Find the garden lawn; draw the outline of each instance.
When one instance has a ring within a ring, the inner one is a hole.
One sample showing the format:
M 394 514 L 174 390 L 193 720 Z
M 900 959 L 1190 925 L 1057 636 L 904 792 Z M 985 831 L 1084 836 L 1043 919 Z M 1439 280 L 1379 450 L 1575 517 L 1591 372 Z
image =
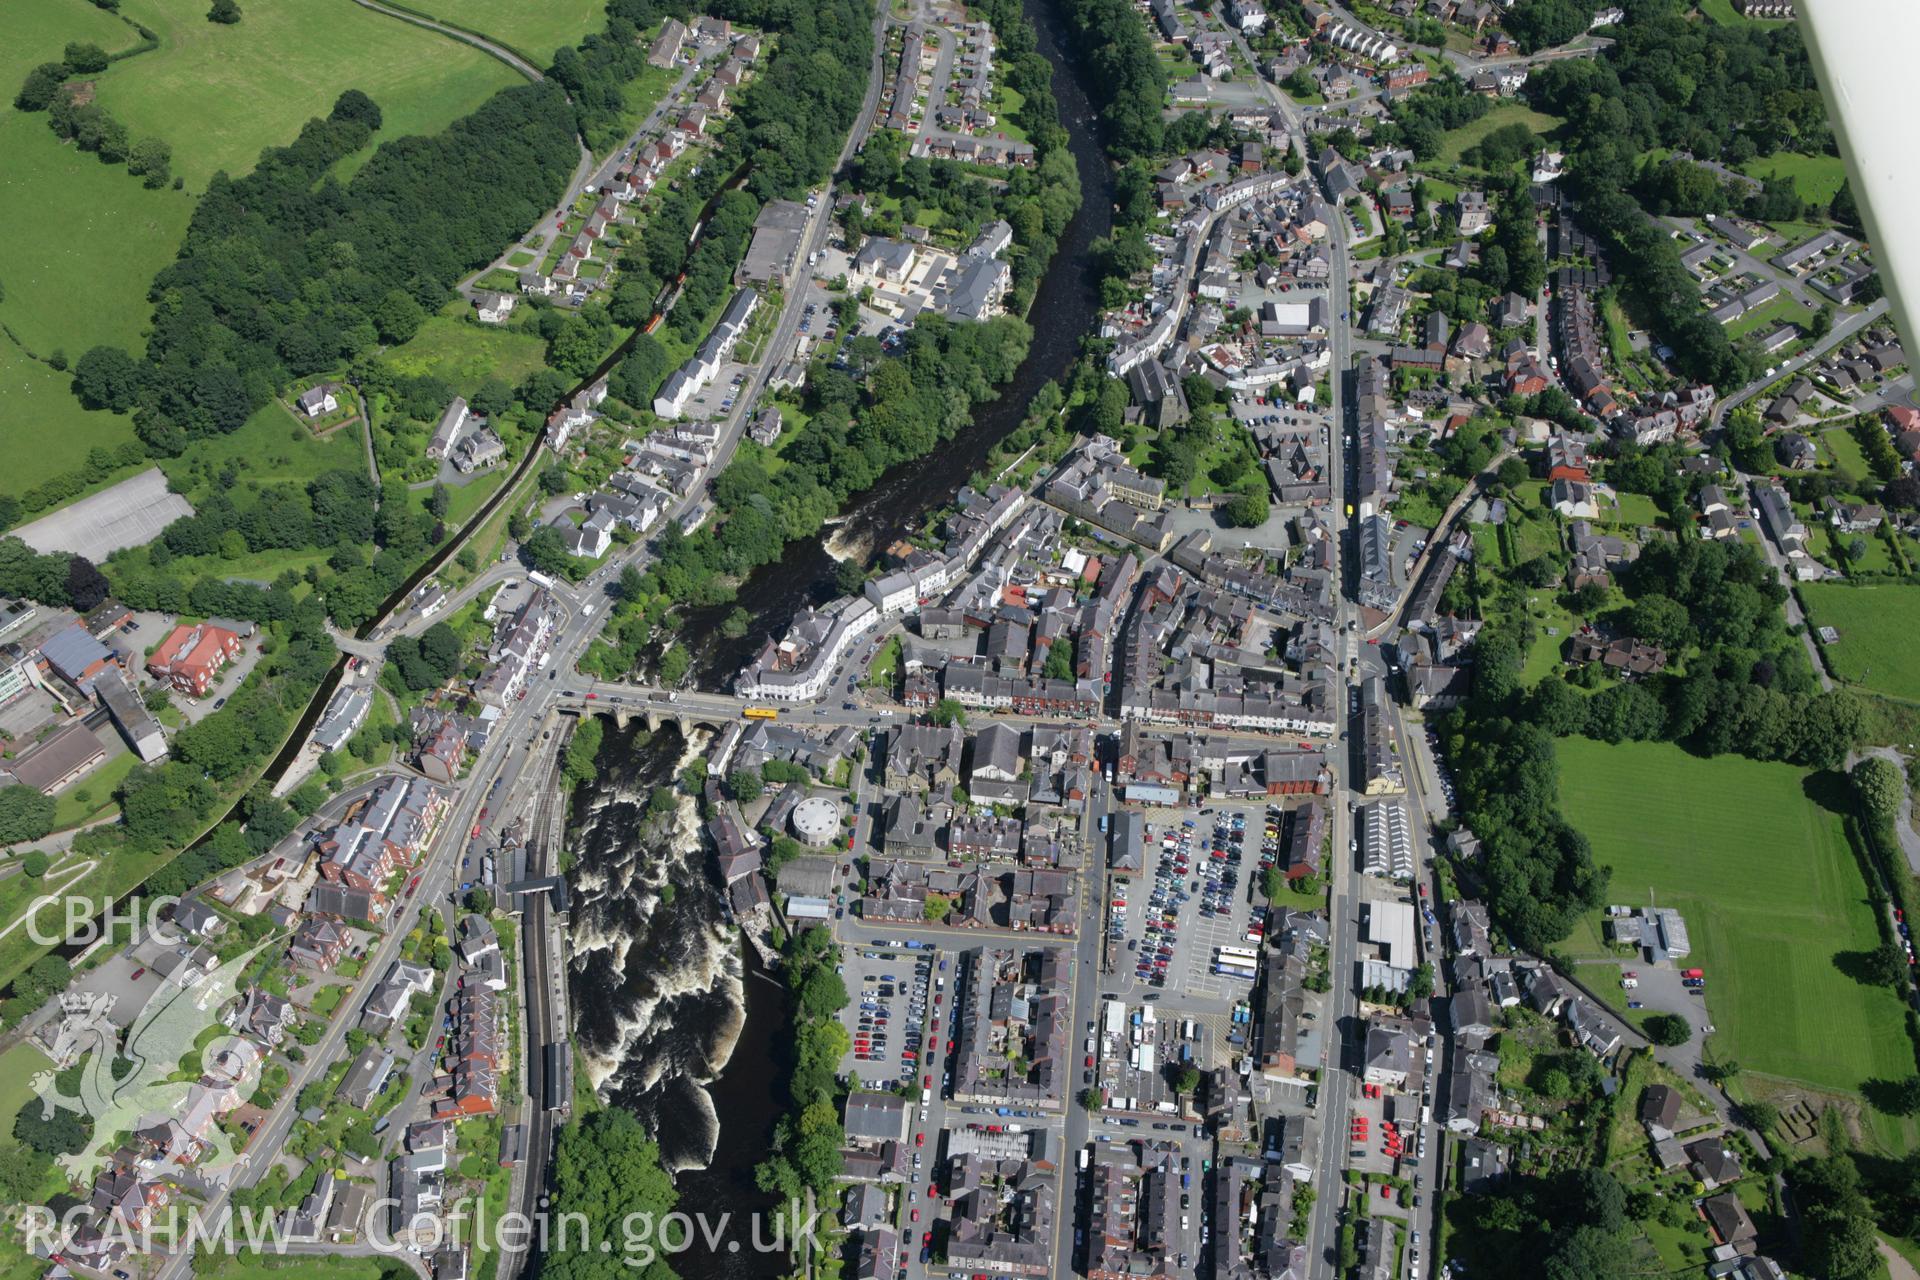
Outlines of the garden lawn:
M 1692 947 L 1686 963 L 1707 969 L 1717 1054 L 1756 1072 L 1842 1092 L 1856 1092 L 1867 1079 L 1900 1079 L 1914 1071 L 1900 1001 L 1889 989 L 1860 984 L 1833 964 L 1837 952 L 1864 952 L 1879 944 L 1871 909 L 1839 816 L 1818 805 L 1804 790 L 1810 776 L 1791 766 L 1730 757 L 1701 759 L 1665 742 L 1612 745 L 1575 737 L 1557 743 L 1562 810 L 1591 841 L 1596 861 L 1613 867 L 1608 902 L 1673 906 L 1685 915 Z M 1600 912 L 1593 913 L 1584 947 L 1590 955 L 1598 948 Z M 1578 932 L 1569 944 L 1578 951 L 1584 945 Z
M 1770 302 L 1747 313 L 1725 327 L 1729 338 L 1736 341 L 1750 334 L 1771 330 L 1782 322 L 1794 323 L 1804 331 L 1808 328 L 1813 314 L 1806 306 L 1789 295 L 1783 294 Z
M 385 353 L 383 360 L 396 372 L 410 376 L 431 375 L 442 379 L 460 393 L 469 396 L 488 378 L 498 378 L 515 387 L 530 374 L 544 367 L 544 342 L 536 335 L 519 329 L 484 326 L 446 313 L 429 317 L 410 341 Z M 465 303 L 455 303 L 449 309 L 469 310 Z
M 122 166 L 102 164 L 93 156 L 61 143 L 47 127 L 45 115 L 2 110 L 0 119 L 0 224 L 9 230 L 0 240 L 1 321 L 32 353 L 44 357 L 61 348 L 75 361 L 90 346 L 106 342 L 140 353 L 152 310 L 145 297 L 154 275 L 175 258 L 193 208 L 192 197 L 170 189 L 148 190 Z M 70 469 L 80 461 L 78 454 L 47 469 L 51 472 Z
M 1773 155 L 1750 160 L 1740 168 L 1749 175 L 1761 179 L 1791 177 L 1802 200 L 1825 208 L 1845 180 L 1844 162 L 1836 156 L 1780 152 Z
M 341 92 L 358 88 L 379 104 L 385 118 L 375 144 L 410 134 L 432 133 L 476 108 L 495 91 L 523 80 L 504 64 L 469 45 L 353 4 L 290 0 L 246 0 L 243 21 L 230 27 L 207 21 L 204 0 L 128 0 L 127 14 L 157 31 L 162 48 L 113 67 L 99 78 L 98 102 L 138 136 L 155 135 L 172 143 L 174 171 L 199 191 L 217 169 L 236 174 L 250 171 L 263 147 L 290 144 L 308 119 L 326 115 Z M 542 13 L 552 4 L 524 7 Z
M 1821 434 L 1821 439 L 1828 451 L 1837 470 L 1845 473 L 1856 482 L 1871 481 L 1872 471 L 1858 442 L 1848 427 L 1831 427 Z
M 1879 693 L 1910 700 L 1920 699 L 1920 649 L 1914 645 L 1914 636 L 1920 633 L 1920 586 L 1892 584 L 1855 587 L 1837 583 L 1805 583 L 1798 586 L 1814 626 L 1832 626 L 1841 634 L 1838 643 L 1823 647 L 1832 670 L 1843 679 Z
M 1562 122 L 1557 117 L 1532 110 L 1515 102 L 1494 107 L 1478 120 L 1446 133 L 1442 140 L 1440 159 L 1448 163 L 1460 163 L 1463 152 L 1497 129 L 1516 122 L 1525 124 L 1538 135 L 1544 135 L 1558 128 Z
M 606 8 L 602 0 L 497 0 L 412 0 L 408 7 L 485 36 L 514 49 L 538 67 L 548 66 L 558 46 L 575 44 L 588 32 L 604 29 Z
M 92 447 L 115 447 L 133 438 L 132 417 L 85 409 L 71 393 L 69 377 L 31 359 L 0 334 L 0 451 L 8 460 L 5 479 L 0 482 L 0 490 L 17 495 L 51 477 L 80 467 Z

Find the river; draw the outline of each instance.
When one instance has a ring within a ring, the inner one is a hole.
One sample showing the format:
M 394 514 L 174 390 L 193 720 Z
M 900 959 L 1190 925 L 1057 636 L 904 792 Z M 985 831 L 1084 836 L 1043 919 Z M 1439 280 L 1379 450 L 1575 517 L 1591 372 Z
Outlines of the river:
M 725 919 L 690 802 L 670 821 L 644 819 L 647 795 L 708 743 L 686 741 L 671 727 L 649 734 L 639 723 L 618 731 L 609 726 L 596 783 L 575 799 L 570 884 L 575 902 L 570 977 L 575 1036 L 601 1098 L 634 1111 L 661 1142 L 663 1160 L 675 1173 L 683 1208 L 725 1209 L 736 1222 L 770 1206 L 752 1180 L 787 1102 L 777 1058 L 790 1016 L 783 987 L 764 974 Z M 1029 353 L 1001 395 L 978 408 L 970 424 L 927 456 L 888 471 L 842 515 L 832 534 L 836 545 L 882 548 L 950 500 L 1000 440 L 1019 425 L 1034 394 L 1048 381 L 1065 376 L 1098 312 L 1089 247 L 1111 227 L 1112 180 L 1093 133 L 1092 108 L 1061 48 L 1065 28 L 1041 0 L 1027 0 L 1041 52 L 1054 66 L 1053 84 L 1082 184 L 1083 205 L 1066 229 L 1028 317 L 1036 335 Z M 746 637 L 727 639 L 720 625 L 735 604 L 693 615 L 679 637 L 695 653 L 697 678 L 708 686 L 729 681 L 763 637 L 783 631 L 798 608 L 831 599 L 836 561 L 820 541 L 797 542 L 742 584 L 737 601 L 753 618 Z M 698 1250 L 674 1257 L 673 1266 L 687 1280 L 770 1280 L 787 1272 L 784 1256 L 756 1253 L 742 1225 L 717 1252 Z
M 833 580 L 838 562 L 828 548 L 856 548 L 867 558 L 921 525 L 928 513 L 950 502 L 999 441 L 1019 426 L 1033 397 L 1047 382 L 1064 377 L 1098 314 L 1098 291 L 1090 257 L 1091 244 L 1112 230 L 1113 179 L 1095 135 L 1094 111 L 1065 52 L 1066 27 L 1043 0 L 1027 0 L 1025 10 L 1037 29 L 1038 51 L 1054 65 L 1052 84 L 1082 187 L 1082 206 L 1066 228 L 1028 314 L 1035 335 L 1028 354 L 1000 395 L 976 409 L 970 423 L 927 455 L 888 470 L 843 513 L 825 540 L 795 540 L 780 559 L 757 570 L 742 583 L 734 602 L 689 612 L 678 637 L 693 656 L 692 672 L 702 688 L 725 687 L 769 637 L 782 634 L 799 608 L 824 604 L 839 594 Z M 723 633 L 722 622 L 738 606 L 746 609 L 752 620 L 744 635 L 732 639 Z

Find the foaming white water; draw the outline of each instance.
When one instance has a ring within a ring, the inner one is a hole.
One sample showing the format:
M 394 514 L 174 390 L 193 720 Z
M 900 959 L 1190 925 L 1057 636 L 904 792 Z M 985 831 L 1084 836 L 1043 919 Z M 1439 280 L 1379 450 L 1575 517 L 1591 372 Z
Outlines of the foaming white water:
M 725 917 L 718 892 L 707 872 L 698 807 L 693 797 L 679 796 L 672 812 L 649 818 L 645 807 L 653 789 L 710 749 L 710 734 L 695 734 L 673 762 L 654 754 L 635 775 L 603 779 L 589 804 L 571 875 L 576 906 L 571 932 L 575 1032 L 587 1076 L 599 1097 L 634 1110 L 661 1141 L 663 1163 L 673 1172 L 706 1167 L 719 1136 L 719 1120 L 707 1088 L 725 1069 L 745 1025 L 745 996 L 737 930 Z

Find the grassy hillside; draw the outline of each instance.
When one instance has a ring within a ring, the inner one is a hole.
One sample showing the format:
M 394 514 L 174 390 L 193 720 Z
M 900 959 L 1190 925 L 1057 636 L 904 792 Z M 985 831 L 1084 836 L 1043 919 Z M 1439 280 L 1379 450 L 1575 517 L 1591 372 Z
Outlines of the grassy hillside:
M 376 141 L 437 130 L 520 78 L 500 61 L 457 41 L 340 0 L 248 0 L 241 23 L 228 27 L 206 21 L 204 0 L 127 0 L 125 11 L 157 32 L 163 47 L 112 69 L 100 78 L 98 101 L 137 135 L 152 134 L 172 143 L 175 172 L 184 176 L 189 189 L 200 190 L 217 169 L 239 174 L 252 168 L 262 147 L 290 142 L 307 119 L 325 114 L 341 91 L 356 87 L 379 104 L 386 120 Z
M 5 480 L 0 482 L 0 490 L 18 495 L 54 476 L 79 467 L 92 447 L 113 447 L 133 438 L 132 417 L 87 410 L 69 393 L 69 378 L 24 355 L 14 343 L 0 336 L 0 451 L 8 460 Z
M 8 109 L 0 115 L 0 223 L 10 231 L 0 238 L 0 282 L 6 289 L 0 319 L 33 353 L 44 356 L 61 347 L 74 359 L 93 344 L 108 343 L 140 351 L 151 313 L 146 294 L 154 274 L 175 257 L 192 211 L 193 197 L 170 189 L 148 190 L 121 166 L 109 165 L 56 139 L 41 115 L 25 115 Z
M 67 42 L 93 43 L 112 56 L 138 45 L 140 39 L 129 23 L 90 4 L 67 0 L 10 0 L 5 9 L 6 35 L 0 42 L 0 101 L 10 104 L 13 95 L 30 68 L 43 62 L 60 60 Z

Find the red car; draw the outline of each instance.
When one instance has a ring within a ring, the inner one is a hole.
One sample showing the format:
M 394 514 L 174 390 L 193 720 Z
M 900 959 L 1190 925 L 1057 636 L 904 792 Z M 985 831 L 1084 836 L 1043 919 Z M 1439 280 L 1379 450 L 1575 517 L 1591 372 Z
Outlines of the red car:
M 1084 1067 L 1091 1068 L 1094 1064 L 1094 1058 L 1091 1054 L 1085 1056 Z
M 131 979 L 136 981 L 145 975 L 147 970 L 144 966 L 135 970 L 131 976 Z
M 922 1131 L 915 1134 L 915 1143 L 916 1147 L 924 1147 L 925 1133 L 926 1132 Z
M 910 1221 L 917 1223 L 920 1219 L 920 1211 L 917 1207 L 911 1210 L 910 1217 Z
M 930 1074 L 923 1075 L 923 1088 L 931 1088 L 931 1078 Z

